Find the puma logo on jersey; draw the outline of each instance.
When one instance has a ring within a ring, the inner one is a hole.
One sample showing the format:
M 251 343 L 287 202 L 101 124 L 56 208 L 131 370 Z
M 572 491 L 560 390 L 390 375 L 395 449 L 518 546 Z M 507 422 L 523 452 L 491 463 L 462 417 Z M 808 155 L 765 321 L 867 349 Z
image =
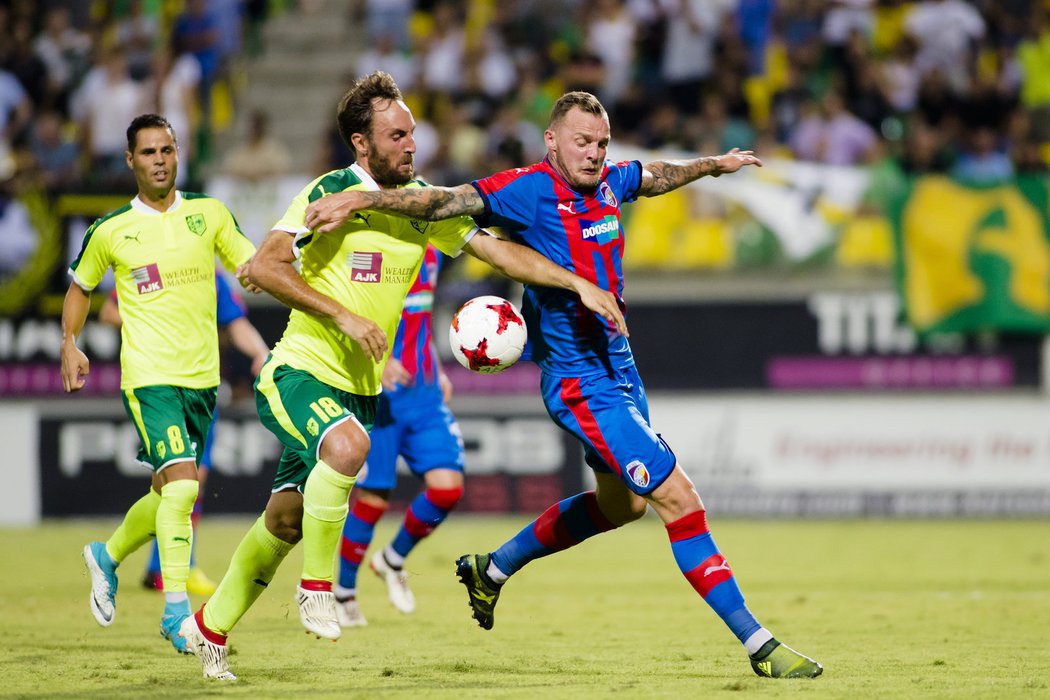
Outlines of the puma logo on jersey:
M 184 542 L 188 545 L 190 542 L 190 538 L 188 537 L 182 537 L 174 536 L 173 538 L 172 536 L 172 541 L 180 542 Z
M 557 210 L 568 212 L 567 213 L 575 215 L 576 213 L 574 210 L 572 201 L 565 203 L 557 203 Z
M 136 231 L 134 235 L 130 235 L 126 234 L 123 235 L 124 240 L 131 240 L 137 242 L 135 243 L 140 243 L 139 237 L 140 233 L 139 231 Z

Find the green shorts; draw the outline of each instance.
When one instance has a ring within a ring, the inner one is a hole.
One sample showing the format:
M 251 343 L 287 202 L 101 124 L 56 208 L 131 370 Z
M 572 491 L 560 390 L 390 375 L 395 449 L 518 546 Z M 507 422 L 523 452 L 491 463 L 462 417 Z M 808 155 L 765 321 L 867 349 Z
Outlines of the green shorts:
M 320 445 L 325 435 L 334 427 L 348 420 L 356 421 L 366 433 L 371 429 L 375 416 L 377 397 L 359 395 L 335 388 L 319 380 L 308 372 L 290 367 L 271 358 L 267 361 L 255 383 L 256 404 L 261 423 L 278 438 L 284 447 L 272 488 L 273 492 L 295 489 L 301 491 L 310 472 L 318 460 Z
M 157 472 L 173 463 L 192 459 L 198 467 L 201 453 L 211 424 L 216 402 L 217 388 L 196 389 L 167 385 L 153 385 L 121 391 L 126 411 L 137 429 L 142 444 L 137 458 Z

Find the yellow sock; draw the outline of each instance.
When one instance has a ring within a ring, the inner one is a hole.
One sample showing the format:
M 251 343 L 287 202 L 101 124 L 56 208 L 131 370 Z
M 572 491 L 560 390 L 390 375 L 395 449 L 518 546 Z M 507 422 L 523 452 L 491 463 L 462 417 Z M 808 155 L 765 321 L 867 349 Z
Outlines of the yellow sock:
M 192 529 L 191 514 L 199 489 L 198 481 L 191 479 L 178 479 L 162 486 L 160 503 L 156 515 L 156 534 L 165 594 L 184 593 L 189 572 L 192 547 Z
M 232 558 L 228 569 L 215 592 L 204 607 L 203 618 L 205 626 L 210 630 L 226 636 L 268 585 L 280 564 L 294 545 L 277 538 L 265 528 L 265 515 L 257 519 L 237 548 Z
M 307 580 L 332 581 L 334 577 L 335 558 L 342 530 L 348 511 L 348 496 L 357 478 L 338 473 L 323 461 L 318 461 L 307 478 L 304 489 L 304 511 L 302 524 L 304 560 L 302 579 Z
M 148 541 L 154 536 L 156 515 L 161 501 L 161 496 L 151 488 L 148 493 L 133 504 L 126 514 L 122 522 L 107 541 L 105 545 L 108 554 L 118 564 Z

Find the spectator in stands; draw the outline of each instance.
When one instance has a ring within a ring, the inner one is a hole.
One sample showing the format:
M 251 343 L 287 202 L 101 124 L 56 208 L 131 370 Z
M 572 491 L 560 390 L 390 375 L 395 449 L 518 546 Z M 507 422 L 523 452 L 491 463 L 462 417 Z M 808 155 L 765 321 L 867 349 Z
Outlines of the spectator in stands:
M 834 88 L 822 97 L 818 107 L 809 111 L 789 137 L 788 144 L 796 156 L 801 159 L 831 165 L 855 165 L 872 162 L 879 153 L 878 134 L 868 125 L 846 109 L 842 95 Z
M 921 75 L 938 68 L 943 71 L 954 89 L 959 90 L 968 87 L 976 56 L 975 43 L 985 36 L 986 26 L 984 19 L 975 7 L 964 0 L 920 0 L 905 18 L 905 32 L 916 41 L 919 48 L 916 63 Z
M 210 126 L 212 89 L 219 74 L 221 57 L 218 17 L 205 0 L 187 0 L 184 12 L 176 18 L 172 32 L 172 46 L 176 55 L 187 51 L 197 60 L 200 70 L 200 80 L 198 84 L 198 96 L 201 112 L 202 126 L 207 130 Z
M 1017 60 L 1021 71 L 1022 79 L 1020 90 L 1021 103 L 1030 111 L 1032 138 L 1039 142 L 1050 142 L 1050 62 L 1050 22 L 1048 18 L 1049 9 L 1036 8 L 1031 12 L 1028 24 L 1028 34 L 1017 46 Z
M 1006 181 L 1014 176 L 1013 164 L 1006 148 L 994 129 L 988 126 L 982 126 L 970 131 L 968 140 L 957 157 L 951 171 L 952 176 L 966 181 L 983 184 Z
M 615 104 L 626 88 L 630 80 L 635 58 L 634 44 L 637 33 L 636 21 L 623 0 L 594 0 L 587 17 L 584 43 L 588 50 L 600 58 L 604 67 L 604 77 L 599 96 L 607 104 Z
M 775 10 L 775 0 L 736 0 L 736 24 L 739 38 L 746 49 L 746 67 L 748 75 L 760 76 L 766 74 L 766 52 L 773 35 L 773 18 Z
M 393 38 L 395 47 L 401 50 L 409 49 L 409 21 L 414 8 L 414 0 L 364 0 L 364 21 L 369 43 L 374 43 L 380 36 L 389 35 Z
M 457 93 L 463 88 L 465 35 L 464 21 L 458 6 L 449 0 L 443 0 L 435 6 L 433 13 L 433 26 L 429 35 L 425 41 L 425 47 L 421 58 L 423 87 L 429 91 Z
M 924 121 L 921 116 L 913 114 L 908 118 L 905 134 L 905 140 L 900 157 L 900 167 L 908 175 L 937 174 L 948 172 L 953 162 L 953 154 L 947 145 L 944 135 Z
M 115 23 L 115 34 L 117 42 L 124 50 L 127 57 L 130 75 L 135 81 L 142 81 L 150 75 L 155 50 L 159 42 L 159 18 L 146 12 L 142 0 L 129 0 L 127 13 Z M 177 129 L 176 133 L 183 137 L 184 132 Z
M 881 74 L 880 81 L 884 87 L 886 97 L 891 107 L 898 113 L 909 112 L 915 108 L 917 102 L 920 82 L 919 75 L 915 65 L 916 43 L 909 37 L 903 37 L 894 46 L 890 56 L 880 62 L 879 69 Z
M 32 115 L 32 105 L 29 96 L 17 78 L 6 70 L 0 69 L 0 151 L 8 149 L 15 145 L 29 122 Z
M 802 120 L 805 105 L 811 103 L 814 97 L 812 91 L 805 85 L 803 73 L 796 63 L 788 61 L 786 84 L 772 95 L 771 108 L 772 124 L 777 141 L 782 143 L 786 141 Z
M 415 88 L 419 78 L 420 67 L 419 56 L 398 48 L 396 35 L 392 33 L 386 32 L 376 36 L 358 57 L 356 62 L 357 74 L 366 75 L 374 71 L 382 71 L 391 75 L 402 89 L 408 92 Z
M 223 169 L 226 174 L 245 181 L 252 182 L 281 176 L 288 171 L 291 161 L 291 156 L 286 147 L 269 133 L 269 116 L 263 110 L 254 110 L 249 119 L 249 131 L 247 139 L 232 149 L 227 155 Z
M 727 152 L 733 148 L 753 149 L 757 139 L 755 131 L 747 120 L 729 115 L 724 98 L 720 93 L 712 91 L 703 97 L 699 116 L 687 117 L 684 130 L 686 135 L 686 149 L 695 150 L 702 146 L 715 148 L 720 152 Z
M 74 89 L 90 67 L 91 38 L 71 25 L 69 10 L 61 5 L 56 5 L 45 14 L 43 31 L 37 38 L 34 45 L 35 51 L 47 67 L 51 97 L 48 104 L 66 112 L 67 102 Z
M 53 111 L 46 111 L 37 115 L 33 122 L 30 138 L 29 147 L 37 177 L 42 185 L 49 191 L 58 191 L 71 188 L 79 182 L 79 150 L 75 141 L 64 133 L 64 124 L 60 113 Z
M 201 71 L 197 60 L 188 53 L 175 54 L 170 46 L 161 46 L 154 54 L 149 80 L 144 83 L 146 103 L 145 110 L 164 115 L 179 138 L 179 157 L 180 165 L 175 186 L 182 188 L 195 172 L 195 156 L 197 152 L 197 131 L 195 127 L 194 112 L 197 104 L 198 88 L 201 81 Z
M 13 23 L 7 55 L 1 67 L 16 77 L 26 92 L 32 104 L 38 108 L 47 108 L 51 95 L 47 67 L 34 50 L 32 28 L 31 22 L 26 18 L 20 18 Z
M 715 68 L 714 55 L 715 45 L 727 8 L 725 2 L 708 0 L 675 0 L 667 3 L 665 8 L 666 36 L 663 46 L 660 75 L 665 93 L 681 111 L 695 110 L 700 102 L 701 93 L 709 84 Z M 618 130 L 621 123 L 617 120 Z
M 10 187 L 10 181 L 0 181 L 0 280 L 19 271 L 26 263 L 36 250 L 38 243 L 36 232 L 29 219 L 28 212 L 23 204 L 13 197 Z
M 100 65 L 90 71 L 71 101 L 72 115 L 79 125 L 83 151 L 90 157 L 89 179 L 97 186 L 126 188 L 134 184 L 133 176 L 126 163 L 125 154 L 127 144 L 125 128 L 141 111 L 145 101 L 143 88 L 130 77 L 125 56 L 118 48 L 105 51 Z

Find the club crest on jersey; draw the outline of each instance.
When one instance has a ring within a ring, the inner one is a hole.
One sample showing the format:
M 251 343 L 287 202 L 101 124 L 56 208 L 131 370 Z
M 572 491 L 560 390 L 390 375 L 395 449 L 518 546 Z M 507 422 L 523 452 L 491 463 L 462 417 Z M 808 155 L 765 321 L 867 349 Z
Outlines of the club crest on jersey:
M 380 283 L 382 276 L 382 252 L 354 252 L 349 255 L 348 262 L 351 268 L 351 281 L 367 283 Z
M 640 461 L 634 460 L 627 465 L 626 470 L 632 481 L 638 486 L 643 488 L 649 485 L 650 480 L 650 476 L 648 471 L 644 464 Z
M 160 291 L 163 287 L 163 282 L 159 272 L 158 265 L 154 263 L 142 267 L 136 268 L 131 271 L 131 275 L 137 287 L 137 290 L 140 295 Z
M 587 240 L 593 239 L 600 245 L 602 245 L 619 238 L 619 221 L 617 217 L 613 215 L 607 215 L 603 219 L 596 221 L 580 220 L 582 239 Z
M 191 233 L 200 236 L 206 232 L 207 228 L 206 222 L 203 214 L 197 213 L 185 217 L 186 224 Z
M 599 195 L 605 204 L 612 207 L 616 207 L 618 204 L 617 200 L 608 182 L 603 180 L 599 186 Z

